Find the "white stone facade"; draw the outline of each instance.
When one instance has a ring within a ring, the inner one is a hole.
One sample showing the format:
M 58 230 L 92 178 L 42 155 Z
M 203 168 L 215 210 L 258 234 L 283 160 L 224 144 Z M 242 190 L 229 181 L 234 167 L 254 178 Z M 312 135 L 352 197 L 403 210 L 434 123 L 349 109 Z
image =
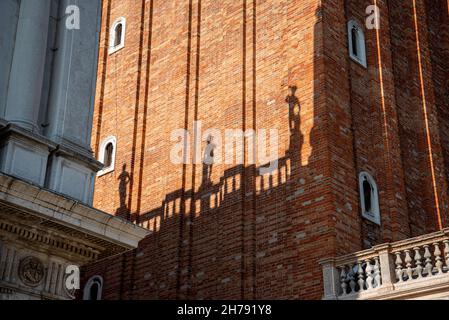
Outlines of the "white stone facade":
M 66 287 L 67 270 L 73 267 L 77 268 L 87 263 L 137 247 L 139 241 L 148 235 L 148 231 L 125 221 L 91 208 L 95 178 L 102 165 L 94 159 L 90 146 L 96 77 L 101 10 L 101 0 L 0 0 L 0 143 L 0 300 L 10 300 L 73 299 L 75 292 Z
M 92 203 L 92 198 L 95 175 L 102 165 L 93 159 L 90 144 L 98 54 L 98 44 L 101 14 L 101 1 L 49 0 L 5 0 L 0 2 L 0 23 L 4 31 L 0 36 L 0 41 L 5 48 L 0 55 L 0 117 L 4 120 L 0 126 L 1 143 L 0 150 L 0 165 L 2 172 L 9 174 L 74 198 L 88 204 Z M 79 10 L 79 29 L 69 28 L 67 10 L 70 5 L 75 5 Z
M 73 299 L 73 292 L 69 291 L 65 285 L 67 266 L 81 266 L 89 262 L 122 252 L 137 247 L 139 241 L 148 234 L 147 230 L 82 204 L 73 200 L 17 179 L 0 174 L 0 300 L 23 299 Z

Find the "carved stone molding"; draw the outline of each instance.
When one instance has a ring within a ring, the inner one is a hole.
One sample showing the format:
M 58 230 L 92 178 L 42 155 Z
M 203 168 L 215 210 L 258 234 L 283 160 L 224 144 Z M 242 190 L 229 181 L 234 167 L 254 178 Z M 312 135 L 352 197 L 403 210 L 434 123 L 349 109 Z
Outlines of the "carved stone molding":
M 103 248 L 94 248 L 75 241 L 72 237 L 63 238 L 65 237 L 56 236 L 54 231 L 51 233 L 39 229 L 21 225 L 14 221 L 0 221 L 0 232 L 4 232 L 18 236 L 25 241 L 31 241 L 35 244 L 39 243 L 39 244 L 53 248 L 62 252 L 66 252 L 71 255 L 76 255 L 80 257 L 80 259 L 93 260 L 98 259 L 99 251 Z

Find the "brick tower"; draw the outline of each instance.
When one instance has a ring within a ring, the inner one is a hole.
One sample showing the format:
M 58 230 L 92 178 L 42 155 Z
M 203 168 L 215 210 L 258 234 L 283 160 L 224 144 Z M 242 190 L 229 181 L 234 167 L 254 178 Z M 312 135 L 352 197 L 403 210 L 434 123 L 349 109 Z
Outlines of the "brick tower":
M 447 0 L 430 1 L 418 0 L 395 1 L 381 0 L 252 0 L 230 1 L 198 0 L 169 1 L 155 0 L 104 0 L 96 105 L 92 143 L 98 159 L 107 165 L 96 181 L 95 207 L 131 220 L 153 231 L 136 250 L 99 262 L 84 269 L 84 276 L 102 275 L 104 282 L 103 299 L 320 299 L 323 294 L 321 259 L 353 252 L 439 230 L 448 225 L 449 122 L 448 103 L 449 20 Z M 174 164 L 170 157 L 174 142 L 170 140 L 174 130 L 184 129 L 196 136 L 194 122 L 201 121 L 202 129 L 279 130 L 278 170 L 262 176 L 259 170 L 265 163 L 251 163 L 247 141 L 243 145 L 245 155 L 242 164 Z M 379 9 L 379 28 L 365 27 L 374 5 Z

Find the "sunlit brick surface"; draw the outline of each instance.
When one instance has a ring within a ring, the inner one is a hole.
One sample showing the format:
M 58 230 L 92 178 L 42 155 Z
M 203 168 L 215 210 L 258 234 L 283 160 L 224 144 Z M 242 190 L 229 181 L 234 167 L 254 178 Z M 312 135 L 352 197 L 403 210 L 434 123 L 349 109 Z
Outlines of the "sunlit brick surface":
M 322 295 L 322 274 L 318 259 L 354 252 L 381 243 L 399 240 L 437 230 L 440 223 L 447 227 L 447 171 L 449 163 L 448 65 L 449 21 L 446 1 L 377 1 L 381 14 L 381 30 L 365 30 L 368 66 L 367 70 L 350 60 L 348 54 L 346 20 L 354 18 L 364 26 L 365 10 L 372 1 L 315 0 L 170 1 L 153 0 L 104 0 L 96 106 L 92 144 L 96 150 L 101 141 L 112 135 L 117 137 L 117 155 L 115 171 L 96 180 L 95 207 L 131 219 L 154 231 L 137 250 L 85 268 L 85 279 L 98 273 L 105 278 L 104 299 L 222 299 L 257 298 L 319 299 Z M 170 160 L 170 132 L 180 128 L 192 130 L 194 120 L 201 120 L 204 129 L 279 129 L 279 170 L 271 177 L 258 177 L 254 166 L 217 164 L 212 167 L 211 179 L 206 178 L 204 165 L 173 165 Z M 360 171 L 369 171 L 378 183 L 382 220 L 381 228 L 361 219 L 357 176 Z M 126 47 L 110 56 L 107 51 L 109 27 L 121 15 L 127 18 Z M 299 106 L 285 102 L 289 86 L 296 86 Z

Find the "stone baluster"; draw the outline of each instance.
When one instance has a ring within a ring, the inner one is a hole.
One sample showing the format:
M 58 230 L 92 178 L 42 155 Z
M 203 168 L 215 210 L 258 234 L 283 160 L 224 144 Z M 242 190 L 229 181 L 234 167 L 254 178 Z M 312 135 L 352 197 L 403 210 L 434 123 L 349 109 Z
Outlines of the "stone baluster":
M 445 247 L 444 252 L 445 254 L 446 266 L 449 272 L 449 240 L 445 240 L 444 243 Z
M 402 262 L 401 252 L 397 252 L 395 253 L 396 257 L 395 263 L 396 267 L 396 275 L 399 282 L 403 282 L 403 266 L 402 268 L 403 260 Z
M 413 260 L 411 257 L 410 250 L 406 250 L 404 251 L 406 255 L 405 259 L 406 267 L 406 273 L 408 277 L 407 281 L 412 280 L 413 280 L 413 271 L 412 264 Z
M 375 259 L 374 272 L 374 276 L 376 287 L 380 287 L 382 284 L 382 279 L 380 266 L 379 257 L 376 257 Z
M 367 264 L 366 269 L 365 268 L 367 278 L 366 279 L 367 290 L 369 290 L 373 289 L 373 281 L 374 283 L 373 271 L 374 269 L 371 263 L 371 261 L 367 260 L 366 263 Z
M 351 289 L 350 293 L 355 293 L 356 291 L 356 285 L 354 267 L 352 267 L 349 272 L 348 275 L 349 283 L 350 291 Z
M 418 278 L 422 278 L 423 269 L 422 262 L 422 257 L 420 253 L 420 248 L 418 247 L 416 247 L 413 249 L 415 252 L 414 258 L 416 267 L 415 269 L 418 276 Z
M 347 295 L 347 287 L 348 289 L 347 281 L 347 277 L 346 266 L 342 266 L 341 268 L 340 281 L 343 294 L 343 295 Z
M 364 291 L 365 289 L 365 280 L 364 273 L 365 273 L 363 269 L 363 264 L 364 263 L 360 262 L 358 264 L 358 279 L 359 291 Z
M 443 264 L 441 254 L 442 256 L 442 252 L 441 252 L 439 243 L 433 243 L 434 247 L 435 265 L 438 271 L 438 274 L 443 274 Z
M 427 276 L 431 276 L 433 275 L 433 271 L 432 256 L 429 245 L 424 245 L 425 252 L 424 256 L 425 260 L 425 268 Z

